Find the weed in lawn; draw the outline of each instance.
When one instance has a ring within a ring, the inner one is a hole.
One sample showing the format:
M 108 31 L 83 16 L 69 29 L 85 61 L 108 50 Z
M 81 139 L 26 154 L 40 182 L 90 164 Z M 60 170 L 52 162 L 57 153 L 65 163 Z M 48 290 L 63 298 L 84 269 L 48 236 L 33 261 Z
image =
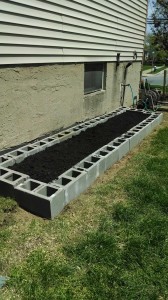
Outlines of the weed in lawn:
M 0 244 L 0 248 L 4 246 L 3 244 L 9 239 L 11 233 L 9 229 L 7 228 L 5 229 L 0 231 L 0 239 L 1 243 Z
M 13 200 L 9 198 L 0 197 L 0 227 L 4 226 L 7 225 L 5 226 L 12 224 L 12 213 L 16 211 L 17 205 L 17 203 Z
M 0 208 L 4 213 L 13 212 L 14 212 L 17 206 L 17 205 L 16 201 L 13 200 L 9 198 L 6 198 L 0 197 Z

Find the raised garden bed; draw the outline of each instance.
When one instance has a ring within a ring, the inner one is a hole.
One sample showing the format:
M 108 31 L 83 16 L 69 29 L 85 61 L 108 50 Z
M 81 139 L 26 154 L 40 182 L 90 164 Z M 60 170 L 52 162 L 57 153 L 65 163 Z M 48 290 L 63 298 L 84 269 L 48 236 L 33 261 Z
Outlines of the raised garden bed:
M 88 129 L 73 137 L 46 149 L 45 150 L 27 158 L 23 162 L 14 165 L 11 169 L 28 175 L 32 178 L 43 182 L 48 183 L 55 179 L 70 168 L 82 160 L 89 155 L 110 142 L 124 133 L 144 120 L 149 116 L 141 112 L 135 111 L 127 111 L 114 117 L 113 117 L 107 121 L 96 126 Z
M 77 125 L 66 130 L 21 147 L 0 156 L 0 193 L 6 196 L 10 196 L 16 199 L 20 206 L 29 211 L 42 217 L 49 218 L 53 218 L 60 213 L 65 206 L 82 192 L 88 188 L 97 177 L 119 160 L 134 147 L 158 125 L 162 119 L 162 114 L 152 113 L 147 113 L 144 111 L 133 110 L 121 108 L 113 112 Z

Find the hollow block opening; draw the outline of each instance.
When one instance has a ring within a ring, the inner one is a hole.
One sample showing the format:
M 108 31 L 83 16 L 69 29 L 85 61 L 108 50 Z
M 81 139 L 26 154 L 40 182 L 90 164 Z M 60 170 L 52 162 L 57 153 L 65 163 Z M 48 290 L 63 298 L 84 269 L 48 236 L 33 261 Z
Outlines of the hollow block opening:
M 37 192 L 37 193 L 47 197 L 50 197 L 55 194 L 55 193 L 59 190 L 48 186 L 44 186 L 44 187 Z
M 16 156 L 16 157 L 23 154 L 24 153 L 18 150 L 16 151 L 11 153 L 12 156 Z
M 25 146 L 25 147 L 21 149 L 24 151 L 30 151 L 34 149 L 33 147 L 29 146 Z
M 63 177 L 61 178 L 60 179 L 60 183 L 64 186 L 71 182 L 71 180 L 67 178 Z
M 115 147 L 109 146 L 107 146 L 107 150 L 110 151 L 116 150 L 115 149 Z
M 8 160 L 7 158 L 1 157 L 0 158 L 0 163 L 2 163 Z
M 91 162 L 94 162 L 92 163 L 99 161 L 101 159 L 98 157 L 91 157 Z
M 105 151 L 100 151 L 99 155 L 100 154 L 101 156 L 105 156 L 109 153 Z
M 4 175 L 8 173 L 8 171 L 1 169 L 0 170 L 0 176 Z
M 12 173 L 14 174 L 11 174 L 5 178 L 7 180 L 13 182 L 19 179 L 20 177 L 21 179 L 21 175 L 16 174 Z
M 81 176 L 81 172 L 73 170 L 66 175 L 70 176 L 74 178 L 77 178 L 80 174 Z
M 22 189 L 23 188 L 27 190 L 32 191 L 36 189 L 36 188 L 40 186 L 40 184 L 34 181 L 29 181 L 25 183 L 22 185 Z

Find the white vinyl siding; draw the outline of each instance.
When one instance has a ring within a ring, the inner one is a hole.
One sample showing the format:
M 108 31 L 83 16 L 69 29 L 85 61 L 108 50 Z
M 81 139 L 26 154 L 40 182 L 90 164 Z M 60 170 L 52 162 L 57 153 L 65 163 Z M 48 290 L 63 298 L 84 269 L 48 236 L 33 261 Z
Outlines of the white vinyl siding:
M 132 59 L 133 55 L 133 51 L 137 51 L 138 56 L 137 60 L 141 60 L 143 51 L 144 35 L 146 26 L 147 0 L 131 0 L 127 1 L 123 0 L 58 0 L 0 0 L 0 64 L 16 64 L 39 63 L 87 62 L 98 61 L 116 61 L 116 55 L 120 52 L 120 61 L 127 61 Z

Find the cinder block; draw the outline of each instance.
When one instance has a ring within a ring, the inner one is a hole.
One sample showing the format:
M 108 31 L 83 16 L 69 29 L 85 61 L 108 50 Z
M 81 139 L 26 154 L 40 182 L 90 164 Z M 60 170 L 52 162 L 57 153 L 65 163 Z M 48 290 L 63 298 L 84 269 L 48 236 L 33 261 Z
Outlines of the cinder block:
M 119 109 L 124 112 L 128 109 L 127 108 L 126 106 L 121 106 L 117 109 Z
M 26 157 L 26 152 L 20 149 L 20 148 L 16 150 L 14 150 L 12 151 L 7 153 L 5 156 L 10 157 L 16 162 L 14 163 L 19 163 L 23 161 Z
M 6 155 L 7 156 L 3 155 L 1 156 L 0 157 L 0 167 L 5 167 L 6 168 L 15 164 L 15 160 L 11 157 L 9 157 Z
M 87 157 L 83 160 L 78 163 L 78 164 L 74 166 L 80 171 L 85 171 L 86 173 L 86 182 L 87 187 L 93 183 L 96 179 L 99 176 L 103 173 L 104 173 L 107 168 L 108 168 L 114 163 L 118 160 L 118 149 L 109 145 L 106 145 L 106 146 L 96 151 Z
M 117 138 L 110 143 L 108 144 L 110 145 L 118 148 L 119 160 L 129 152 L 129 139 L 125 139 L 125 138 L 120 137 L 118 138 Z
M 81 132 L 86 130 L 87 129 L 87 125 L 81 124 L 83 125 L 78 125 L 71 128 L 72 132 L 72 136 L 73 134 L 74 136 L 80 134 Z
M 159 113 L 158 118 L 159 125 L 163 120 L 163 113 Z
M 83 160 L 78 163 L 78 164 L 74 166 L 77 170 L 81 171 L 85 171 L 86 173 L 86 188 L 90 186 L 96 179 L 99 175 L 99 165 L 100 157 L 97 157 L 93 155 L 90 155 Z
M 44 218 L 52 219 L 60 213 L 63 209 L 65 205 L 65 193 L 63 189 L 57 186 L 54 186 L 38 182 L 33 180 L 29 180 L 29 181 L 16 187 L 15 190 L 15 195 L 16 199 L 21 207 L 32 213 Z
M 87 162 L 91 162 L 94 166 L 95 174 L 96 178 L 95 176 L 96 179 L 100 174 L 102 174 L 101 159 L 101 157 L 97 155 L 95 155 L 94 153 L 92 154 L 85 158 L 87 159 L 85 159 Z
M 131 107 L 129 108 L 127 108 L 127 110 L 132 111 L 139 111 L 139 109 Z
M 163 114 L 161 113 L 155 113 L 157 112 L 153 113 L 147 118 L 147 122 L 150 121 L 151 126 L 152 130 L 161 123 L 163 118 Z
M 66 130 L 66 131 L 61 132 L 57 134 L 58 139 L 59 137 L 60 142 L 64 141 L 72 137 L 73 133 L 74 132 L 70 130 Z
M 25 157 L 27 157 L 33 155 L 38 152 L 38 151 L 37 147 L 33 147 L 32 145 L 27 145 L 18 149 L 25 152 Z
M 127 108 L 125 107 L 119 107 L 119 108 L 114 110 L 107 114 L 106 115 L 107 117 L 111 117 L 110 118 L 122 113 L 126 112 Z
M 101 121 L 100 117 L 96 117 L 95 119 L 99 124 L 100 119 Z
M 112 113 L 108 113 L 107 115 L 106 113 L 106 118 L 108 119 L 112 118 Z
M 138 130 L 139 132 L 139 139 L 140 141 L 144 139 L 146 137 L 148 129 L 147 131 L 147 129 L 146 125 L 147 123 L 142 123 L 144 122 L 140 123 L 139 125 L 135 126 L 133 130 L 135 131 Z
M 111 118 L 115 117 L 117 114 L 117 112 L 112 112 L 109 114 L 110 118 Z
M 117 113 L 117 115 L 121 114 L 127 110 L 125 109 L 126 110 L 121 109 L 117 109 L 116 108 L 115 113 Z
M 146 116 L 147 114 L 147 117 L 151 115 L 153 113 L 145 110 L 143 110 L 143 112 Z M 138 111 L 139 111 L 139 110 L 138 109 Z
M 98 176 L 99 176 L 105 172 L 106 168 L 106 163 L 105 156 L 109 153 L 106 151 L 101 151 L 99 150 L 95 152 L 91 155 L 97 158 L 99 158 L 98 163 L 97 161 L 98 169 Z
M 104 116 L 100 116 L 100 119 L 98 123 L 100 124 L 101 123 L 105 123 L 109 118 L 107 116 L 103 115 Z
M 39 141 L 29 144 L 30 145 L 33 147 L 36 147 L 37 148 L 37 152 L 39 152 L 45 150 L 48 146 L 47 142 L 42 141 Z
M 158 118 L 157 117 L 153 115 L 152 117 L 152 115 L 146 120 L 149 121 L 151 126 L 151 130 L 153 130 L 156 126 L 160 125 L 158 123 Z
M 73 136 L 78 135 L 79 135 L 82 130 L 80 130 L 82 129 L 77 126 L 75 126 L 71 128 L 72 132 L 73 132 Z
M 146 113 L 146 110 L 142 109 L 138 109 L 139 112 Z
M 132 129 L 130 131 L 134 133 L 134 142 L 132 139 L 131 144 L 130 149 L 131 147 L 131 149 L 143 140 L 145 137 L 146 136 L 145 131 L 137 128 Z
M 0 167 L 0 191 L 1 195 L 10 197 L 14 197 L 14 187 L 15 187 L 21 183 L 22 183 L 29 178 L 29 176 L 15 171 L 13 171 L 9 169 Z
M 24 182 L 23 183 L 19 185 L 23 190 L 31 191 L 32 192 L 43 185 L 44 185 L 44 183 L 30 178 Z
M 96 126 L 98 123 L 96 119 L 92 119 L 88 121 L 90 122 L 89 123 L 94 126 Z M 101 121 L 101 116 L 100 119 Z
M 156 125 L 156 126 L 160 124 L 162 122 L 163 118 L 163 113 L 156 113 L 156 112 L 152 114 L 149 118 L 151 120 L 153 120 Z
M 130 131 L 132 130 L 128 131 L 126 134 L 122 135 L 129 140 L 129 146 L 130 150 L 131 150 L 141 142 L 142 138 L 140 131 L 141 132 L 140 130 Z
M 110 145 L 107 145 L 100 149 L 103 151 L 108 152 L 106 156 L 105 154 L 105 168 L 107 169 L 109 168 L 115 163 L 119 160 L 119 154 L 118 147 L 113 146 L 109 144 Z
M 152 131 L 151 121 L 146 120 L 142 122 L 141 125 L 142 126 L 144 126 L 145 137 L 149 135 Z
M 87 127 L 83 122 L 82 124 L 80 124 L 77 126 L 79 130 L 84 131 L 88 128 Z
M 60 139 L 56 136 L 58 135 L 55 135 L 48 137 L 40 141 L 44 142 L 43 141 L 46 143 L 47 143 L 47 147 L 50 147 L 58 143 L 60 143 Z
M 86 129 L 89 128 L 94 127 L 100 122 L 95 119 L 90 119 L 92 120 L 87 121 L 84 123 L 86 127 Z
M 89 128 L 94 127 L 94 123 L 89 122 L 91 121 L 87 121 L 84 123 L 87 128 Z
M 84 171 L 80 171 L 74 168 L 70 169 L 57 178 L 59 179 L 53 181 L 52 184 L 53 185 L 57 184 L 63 187 L 65 191 L 65 203 L 68 204 L 71 200 L 75 198 L 87 188 L 86 176 L 86 172 Z
M 99 167 L 99 175 L 100 175 L 106 171 L 109 161 L 108 162 L 109 155 L 109 151 L 102 148 L 92 154 L 95 155 L 93 156 L 100 157 L 100 160 L 98 161 Z
M 0 179 L 1 179 L 10 172 L 10 169 L 3 167 L 0 166 Z

